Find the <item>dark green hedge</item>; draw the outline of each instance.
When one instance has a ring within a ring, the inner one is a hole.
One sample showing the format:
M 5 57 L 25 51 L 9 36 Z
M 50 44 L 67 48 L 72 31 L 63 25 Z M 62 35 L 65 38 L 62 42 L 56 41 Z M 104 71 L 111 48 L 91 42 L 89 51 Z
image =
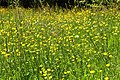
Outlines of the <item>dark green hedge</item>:
M 108 6 L 106 5 L 120 4 L 120 0 L 0 0 L 0 6 L 6 7 L 11 6 L 21 6 L 25 8 L 41 7 L 42 5 L 47 6 L 45 5 L 49 6 L 48 5 L 51 7 L 55 7 L 56 5 L 60 7 L 67 8 L 71 8 L 75 6 L 82 7 L 86 7 L 92 4 L 101 5 L 103 5 Z

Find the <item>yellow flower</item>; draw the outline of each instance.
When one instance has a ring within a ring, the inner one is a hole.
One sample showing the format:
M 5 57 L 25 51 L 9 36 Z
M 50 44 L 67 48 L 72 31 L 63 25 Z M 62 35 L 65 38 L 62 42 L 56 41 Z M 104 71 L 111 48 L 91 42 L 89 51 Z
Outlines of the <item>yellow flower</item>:
M 108 67 L 111 65 L 109 63 L 105 65 Z
M 42 71 L 39 72 L 42 74 Z
M 17 50 L 16 48 L 16 52 L 19 52 L 18 48 Z
M 51 69 L 47 69 L 47 71 L 51 71 Z
M 102 72 L 102 70 L 99 70 L 99 72 Z
M 6 54 L 6 52 L 2 52 L 1 54 Z
M 8 57 L 10 56 L 10 54 L 6 54 L 3 56 Z
M 70 28 L 66 27 L 66 31 L 67 30 Z
M 32 60 L 34 60 L 34 57 L 32 55 Z
M 69 74 L 70 72 L 71 71 L 68 71 L 64 72 L 64 74 Z
M 67 72 L 64 72 L 64 74 L 67 74 Z
M 47 79 L 47 77 L 44 77 L 44 79 Z
M 89 61 L 90 61 L 90 59 L 86 60 Z
M 70 72 L 71 71 L 67 71 L 68 75 Z
M 109 80 L 109 78 L 107 77 L 105 77 L 104 80 Z
M 111 58 L 114 56 L 110 55 L 108 56 Z
M 47 76 L 46 72 L 45 74 L 44 72 L 43 76 Z
M 107 56 L 109 54 L 106 52 L 104 52 L 103 55 Z
M 22 46 L 25 46 L 25 44 L 22 44 Z
M 49 79 L 52 79 L 52 76 L 49 76 Z
M 46 29 L 42 28 L 40 29 L 43 31 Z
M 93 70 L 90 71 L 91 75 L 92 74 L 96 72 Z
M 39 67 L 43 67 L 42 63 L 40 66 L 39 64 Z
M 20 56 L 20 53 L 17 53 L 17 56 Z
M 92 65 L 88 64 L 87 67 L 90 67 Z

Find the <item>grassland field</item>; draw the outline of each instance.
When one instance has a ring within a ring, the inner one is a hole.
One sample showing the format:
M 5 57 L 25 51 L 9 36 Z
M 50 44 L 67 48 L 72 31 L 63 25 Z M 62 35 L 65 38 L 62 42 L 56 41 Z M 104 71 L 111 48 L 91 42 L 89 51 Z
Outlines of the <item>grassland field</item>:
M 42 10 L 26 9 L 19 8 L 11 9 L 0 8 L 0 80 L 120 80 L 120 11 L 115 9 L 110 9 L 98 11 L 90 10 L 79 10 L 75 9 L 71 10 L 66 10 L 62 11 L 61 9 L 56 11 L 50 10 L 46 8 Z

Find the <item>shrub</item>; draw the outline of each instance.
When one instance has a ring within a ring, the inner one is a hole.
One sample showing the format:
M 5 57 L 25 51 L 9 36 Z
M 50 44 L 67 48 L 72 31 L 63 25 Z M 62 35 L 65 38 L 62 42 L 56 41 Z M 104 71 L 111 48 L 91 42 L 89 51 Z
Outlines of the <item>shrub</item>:
M 75 6 L 80 7 L 86 7 L 92 4 L 98 5 L 102 6 L 101 5 L 109 6 L 107 5 L 119 4 L 120 2 L 120 0 L 1 0 L 0 2 L 0 6 L 7 7 L 11 5 L 14 6 L 21 6 L 25 8 L 35 8 L 33 7 L 37 8 L 35 7 L 41 7 L 42 5 L 45 6 L 49 5 L 51 7 L 56 7 L 57 4 L 58 7 L 67 8 L 71 8 Z

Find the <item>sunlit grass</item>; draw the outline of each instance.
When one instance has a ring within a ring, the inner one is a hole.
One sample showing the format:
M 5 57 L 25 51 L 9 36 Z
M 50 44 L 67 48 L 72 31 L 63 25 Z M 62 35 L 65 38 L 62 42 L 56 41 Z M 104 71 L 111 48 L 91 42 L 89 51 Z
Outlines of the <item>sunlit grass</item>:
M 56 11 L 45 9 L 47 10 L 34 10 L 30 9 L 28 10 L 19 8 L 15 9 L 2 9 L 1 7 L 0 12 L 0 80 L 56 80 L 119 80 L 120 76 L 120 58 L 120 53 L 119 55 L 120 49 L 120 11 L 112 9 L 104 11 L 97 11 L 85 10 L 77 11 L 73 9 L 72 11 L 66 10 L 68 11 L 61 11 L 63 10 Z

